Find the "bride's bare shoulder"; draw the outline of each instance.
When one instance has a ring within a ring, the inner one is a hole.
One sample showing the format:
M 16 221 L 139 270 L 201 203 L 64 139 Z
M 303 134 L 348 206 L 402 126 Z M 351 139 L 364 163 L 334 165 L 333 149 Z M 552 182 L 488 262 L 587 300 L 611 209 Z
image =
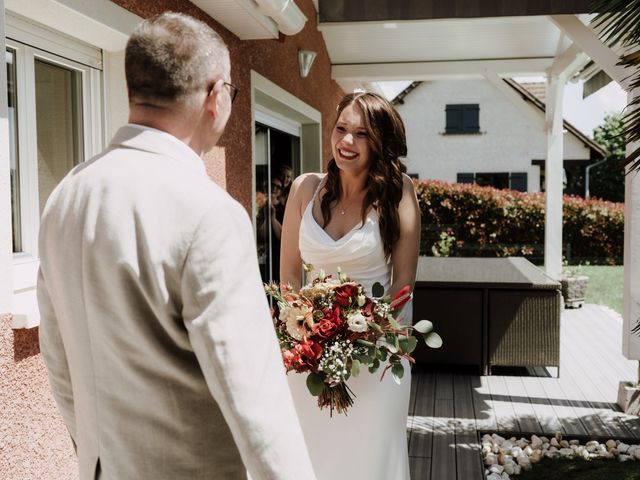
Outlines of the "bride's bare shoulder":
M 320 183 L 326 174 L 320 173 L 305 173 L 297 177 L 292 184 L 291 191 L 293 195 L 295 195 L 303 200 L 309 201 L 318 187 Z

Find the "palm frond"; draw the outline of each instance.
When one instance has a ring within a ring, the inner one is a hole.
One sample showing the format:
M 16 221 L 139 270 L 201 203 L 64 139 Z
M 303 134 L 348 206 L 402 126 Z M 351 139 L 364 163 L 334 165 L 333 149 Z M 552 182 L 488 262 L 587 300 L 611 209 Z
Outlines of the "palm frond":
M 618 45 L 624 48 L 625 52 L 620 58 L 618 64 L 628 69 L 630 73 L 628 77 L 630 91 L 637 92 L 640 88 L 640 0 L 594 0 L 591 4 L 591 11 L 597 14 L 592 23 L 596 27 L 601 27 L 600 35 L 604 43 L 610 46 Z M 623 118 L 623 134 L 627 143 L 640 142 L 640 92 L 627 106 Z M 629 172 L 634 171 L 640 171 L 640 147 L 629 153 L 625 159 L 624 164 L 630 166 Z

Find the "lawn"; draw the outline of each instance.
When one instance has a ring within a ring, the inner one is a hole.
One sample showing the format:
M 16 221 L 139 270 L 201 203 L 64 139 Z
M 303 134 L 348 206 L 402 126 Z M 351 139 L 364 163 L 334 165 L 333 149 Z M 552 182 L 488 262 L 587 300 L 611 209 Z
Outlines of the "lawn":
M 640 462 L 634 461 L 620 462 L 616 460 L 596 459 L 587 461 L 582 459 L 546 459 L 534 465 L 532 469 L 519 476 L 512 478 L 519 480 L 640 480 Z
M 593 303 L 608 306 L 622 315 L 623 297 L 623 266 L 578 266 L 570 268 L 577 273 L 585 275 L 589 277 L 586 299 L 586 303 Z

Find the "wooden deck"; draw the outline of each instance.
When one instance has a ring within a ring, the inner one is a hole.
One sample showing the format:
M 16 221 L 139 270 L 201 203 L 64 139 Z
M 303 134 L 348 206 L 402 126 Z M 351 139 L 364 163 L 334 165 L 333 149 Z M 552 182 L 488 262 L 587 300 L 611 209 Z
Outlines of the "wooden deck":
M 562 315 L 560 377 L 555 379 L 544 369 L 512 371 L 499 375 L 495 368 L 493 376 L 482 376 L 464 371 L 424 370 L 414 372 L 412 379 L 412 392 L 408 422 L 409 453 L 413 480 L 472 480 L 484 478 L 478 440 L 484 432 L 502 432 L 506 434 L 553 434 L 558 431 L 577 438 L 622 438 L 640 443 L 640 419 L 622 414 L 616 404 L 618 381 L 635 380 L 638 374 L 638 363 L 625 359 L 621 353 L 621 320 L 615 313 L 596 305 L 585 305 L 581 309 L 564 311 Z

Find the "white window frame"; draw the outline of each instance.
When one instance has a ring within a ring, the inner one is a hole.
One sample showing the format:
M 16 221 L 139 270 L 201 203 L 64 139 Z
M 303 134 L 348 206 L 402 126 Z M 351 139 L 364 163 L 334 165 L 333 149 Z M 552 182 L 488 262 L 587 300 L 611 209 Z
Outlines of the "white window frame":
M 38 190 L 36 117 L 35 92 L 35 60 L 42 60 L 80 73 L 82 93 L 83 151 L 85 161 L 99 152 L 103 146 L 102 123 L 103 98 L 102 93 L 102 77 L 101 62 L 86 62 L 86 53 L 75 59 L 63 57 L 32 46 L 37 45 L 42 46 L 40 29 L 35 25 L 31 44 L 29 35 L 22 24 L 18 41 L 12 38 L 8 27 L 6 46 L 14 51 L 17 91 L 17 110 L 18 150 L 21 223 L 22 252 L 13 253 L 13 280 L 15 292 L 35 287 L 39 263 L 37 241 L 40 219 Z M 96 65 L 91 67 L 76 60 Z M 48 36 L 55 36 L 53 32 L 48 32 Z M 69 42 L 68 37 L 64 37 L 65 42 Z M 68 53 L 72 54 L 73 50 L 69 48 Z M 12 17 L 7 17 L 8 22 Z

